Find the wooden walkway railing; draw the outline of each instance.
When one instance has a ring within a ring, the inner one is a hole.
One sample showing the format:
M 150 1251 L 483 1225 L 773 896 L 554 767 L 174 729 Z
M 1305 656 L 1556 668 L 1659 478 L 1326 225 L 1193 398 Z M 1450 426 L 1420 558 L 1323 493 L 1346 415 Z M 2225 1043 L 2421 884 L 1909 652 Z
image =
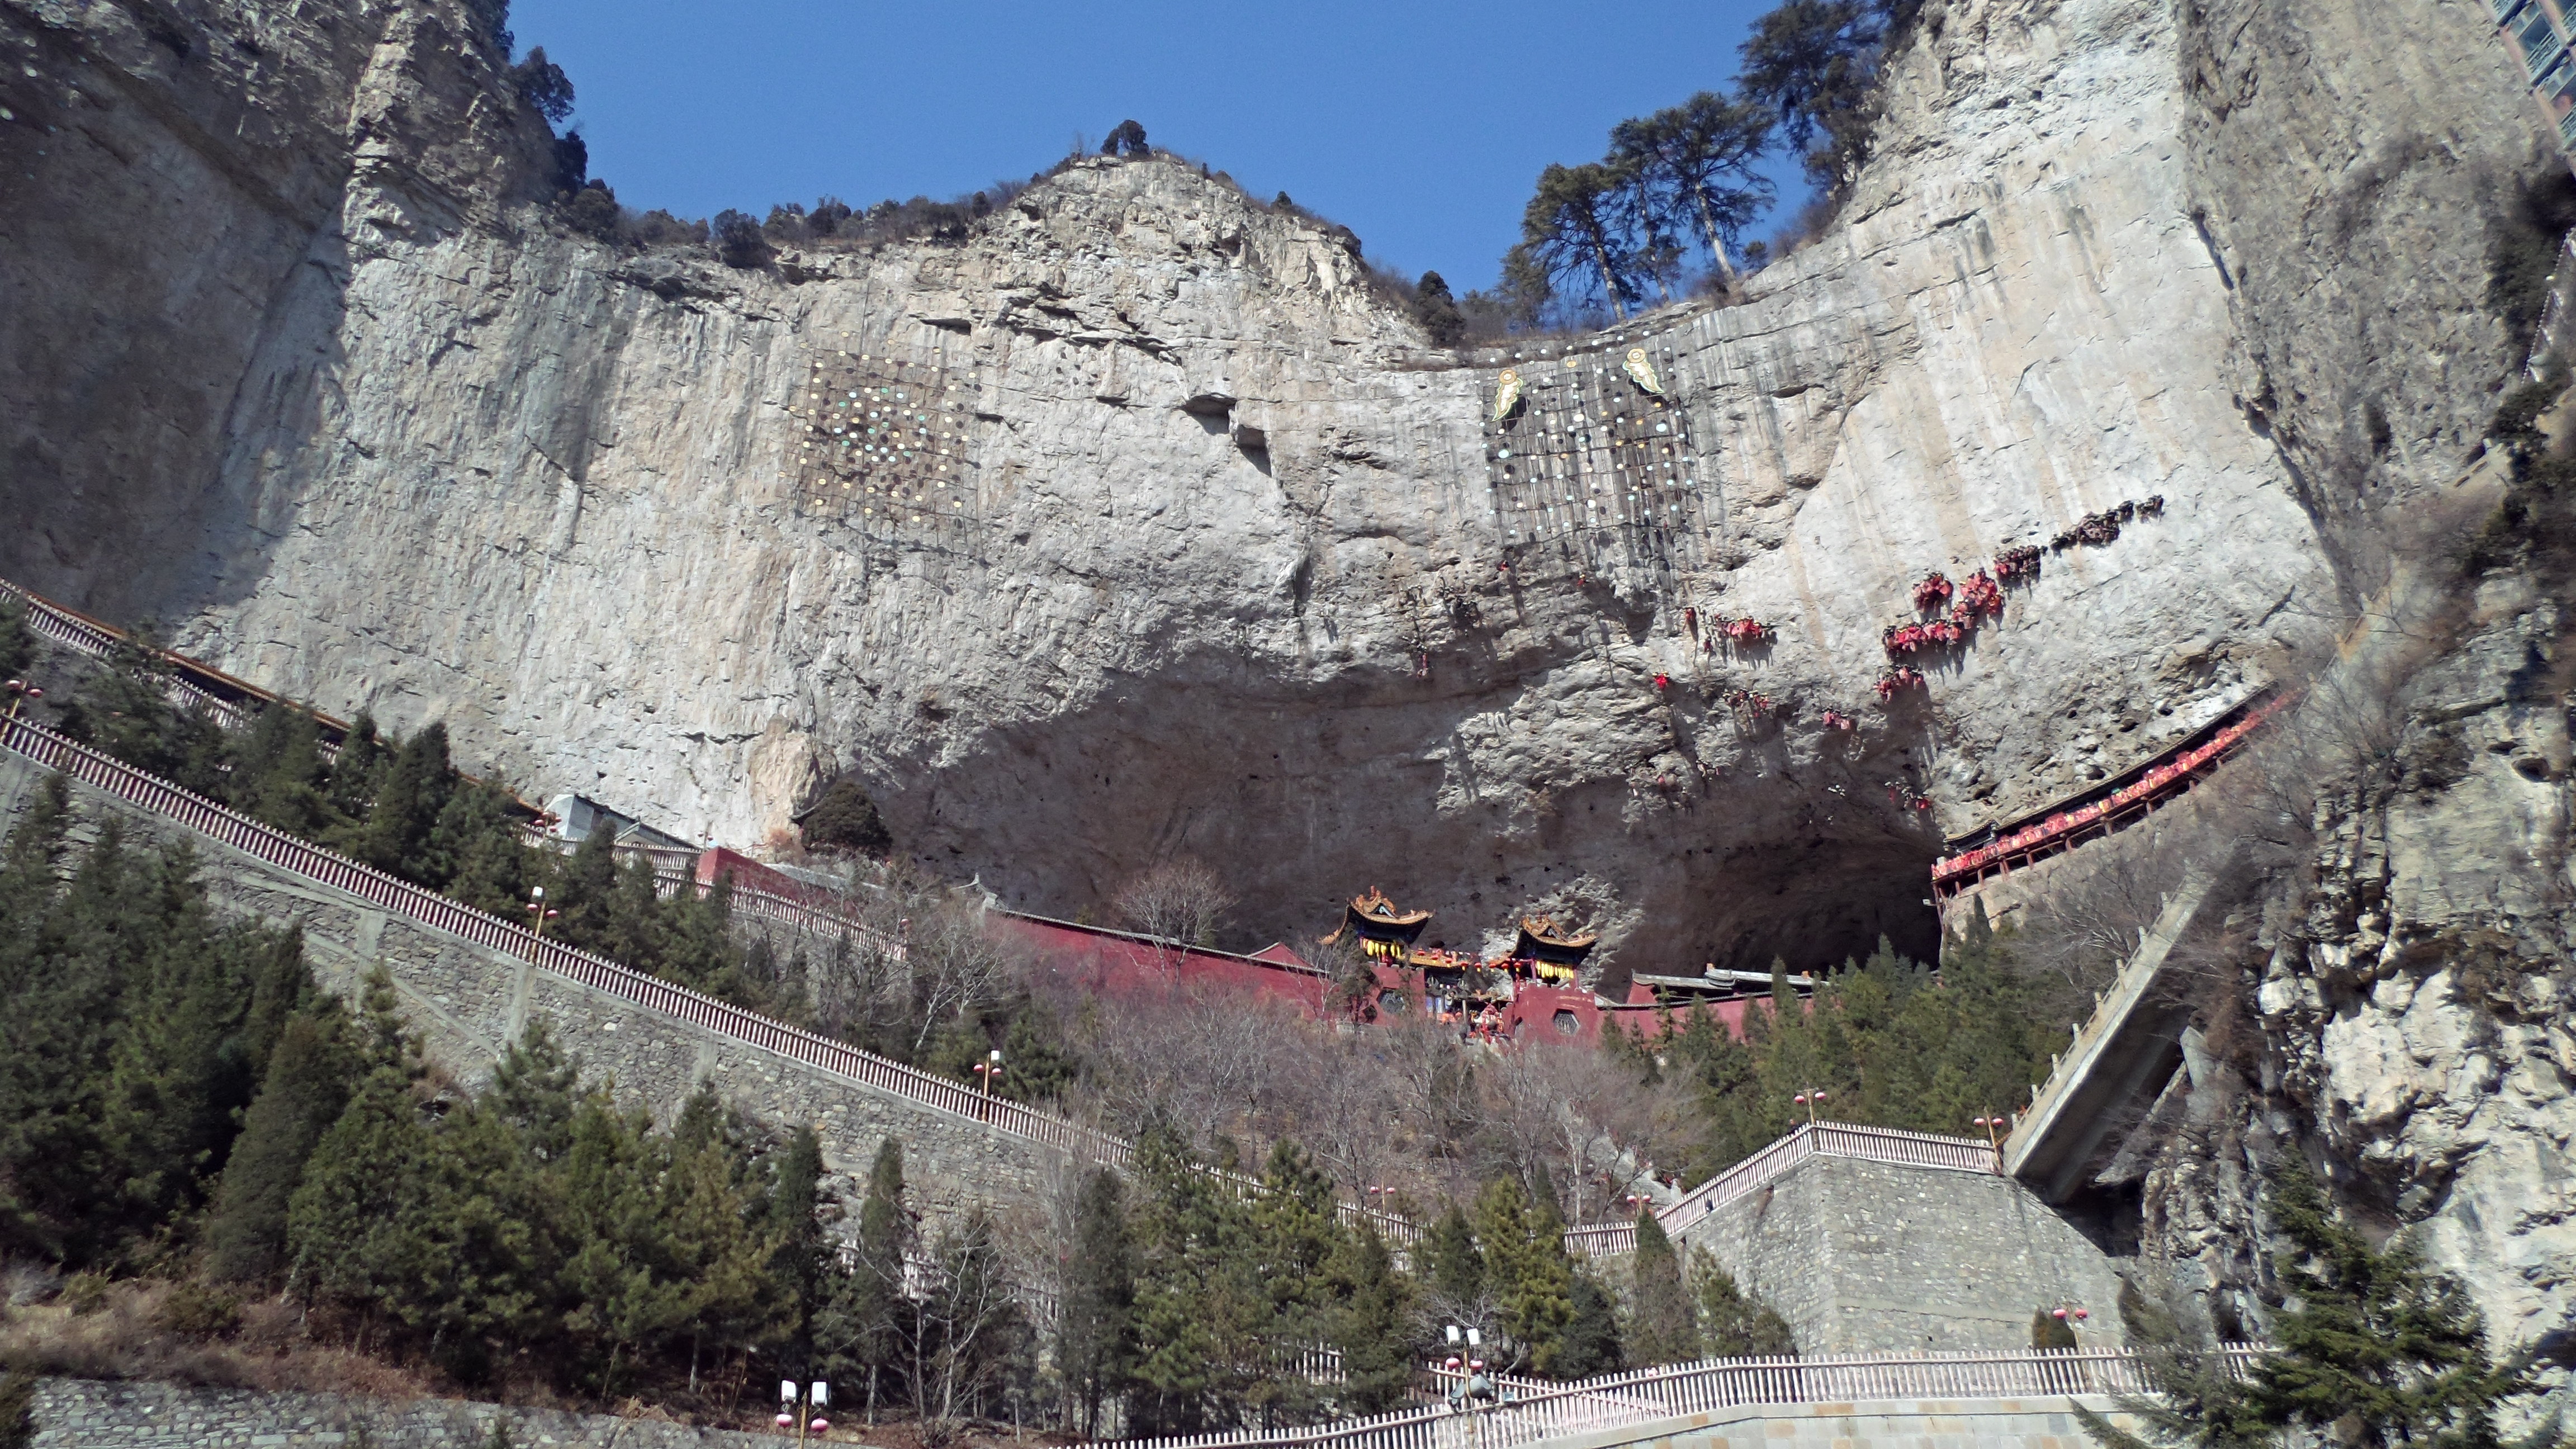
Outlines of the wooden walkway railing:
M 1948 899 L 1987 878 L 2026 866 L 2136 822 L 2184 794 L 2241 747 L 2245 740 L 2288 701 L 2284 696 L 2266 701 L 2201 744 L 2147 769 L 2135 782 L 2081 808 L 2051 813 L 2039 822 L 1989 844 L 1934 862 L 1931 878 L 1937 897 Z
M 1934 1401 L 1949 1403 L 2072 1396 L 2143 1396 L 2155 1388 L 2140 1355 L 2128 1351 L 2071 1349 L 1984 1353 L 1718 1360 L 1604 1376 L 1530 1392 L 1526 1380 L 1505 1385 L 1506 1402 L 1463 1410 L 1440 1406 L 1304 1428 L 1120 1441 L 1110 1449 L 1224 1449 L 1228 1446 L 1326 1446 L 1332 1449 L 1505 1449 L 1728 1408 L 1774 1404 Z M 2241 1380 L 2264 1348 L 2231 1344 L 2212 1353 L 2223 1373 Z

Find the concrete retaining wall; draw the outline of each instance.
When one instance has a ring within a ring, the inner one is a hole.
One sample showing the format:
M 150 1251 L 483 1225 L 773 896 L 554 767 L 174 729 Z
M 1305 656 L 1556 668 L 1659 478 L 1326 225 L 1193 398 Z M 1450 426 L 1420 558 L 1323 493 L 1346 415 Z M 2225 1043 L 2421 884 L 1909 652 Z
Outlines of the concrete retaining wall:
M 781 1444 L 779 1434 L 698 1429 L 668 1423 L 434 1399 L 395 1403 L 334 1395 L 188 1387 L 168 1384 L 41 1379 L 34 1407 L 33 1449 L 58 1449 L 102 1445 L 133 1449 L 318 1449 L 322 1446 L 375 1449 L 486 1449 L 497 1421 L 515 1446 L 594 1446 L 598 1449 L 748 1449 Z
M 1557 1441 L 1548 1449 L 1607 1449 L 1650 1444 L 1659 1449 L 2095 1449 L 2073 1414 L 2078 1404 L 2128 1429 L 2136 1426 L 2107 1399 L 2055 1397 L 2018 1400 L 1915 1402 L 1905 1401 L 1747 1406 L 1664 1420 Z
M 2000 1175 L 1818 1156 L 1766 1186 L 1681 1227 L 1676 1235 L 1684 1244 L 1706 1248 L 1746 1290 L 1764 1298 L 1789 1321 L 1804 1354 L 2029 1348 L 2032 1311 L 2067 1304 L 2090 1310 L 2080 1335 L 2087 1347 L 2119 1346 L 2116 1305 L 2119 1281 L 2106 1254 L 2022 1185 Z

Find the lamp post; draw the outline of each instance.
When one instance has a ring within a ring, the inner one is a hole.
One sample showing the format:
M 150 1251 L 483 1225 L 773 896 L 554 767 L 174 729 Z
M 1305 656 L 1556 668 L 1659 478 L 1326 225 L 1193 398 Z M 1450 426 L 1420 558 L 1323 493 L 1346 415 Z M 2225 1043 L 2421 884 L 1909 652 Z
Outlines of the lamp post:
M 1971 1124 L 1984 1130 L 1989 1139 L 1990 1148 L 1999 1152 L 1999 1144 L 1998 1131 L 2008 1127 L 2007 1121 L 1999 1115 L 1987 1115 L 1973 1118 Z
M 803 1444 L 809 1431 L 817 1436 L 828 1432 L 830 1425 L 820 1412 L 829 1405 L 828 1383 L 819 1379 L 803 1386 L 794 1380 L 780 1380 L 781 1409 L 774 1421 L 782 1431 L 794 1426 L 799 1444 Z
M 1811 1129 L 1817 1125 L 1817 1105 L 1825 1101 L 1829 1095 L 1825 1090 L 1812 1088 L 1793 1097 L 1793 1102 L 1806 1108 Z
M 533 918 L 533 927 L 535 934 L 541 937 L 547 920 L 559 916 L 558 910 L 548 908 L 545 903 L 545 889 L 541 886 L 532 887 L 530 902 L 526 908 Z
M 994 1095 L 994 1082 L 1002 1070 L 1002 1054 L 997 1050 L 993 1050 L 988 1053 L 988 1059 L 984 1062 L 976 1064 L 972 1069 L 982 1077 L 985 1094 L 989 1097 Z
M 23 702 L 44 697 L 42 689 L 23 679 L 9 679 L 4 686 L 11 695 L 8 716 L 12 721 L 18 717 Z

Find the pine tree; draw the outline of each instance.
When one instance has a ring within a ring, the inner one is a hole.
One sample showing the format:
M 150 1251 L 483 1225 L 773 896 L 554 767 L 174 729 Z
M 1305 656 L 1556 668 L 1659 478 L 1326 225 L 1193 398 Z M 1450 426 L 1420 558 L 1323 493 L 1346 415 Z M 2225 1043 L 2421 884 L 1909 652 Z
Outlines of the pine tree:
M 1332 1270 L 1349 1237 L 1339 1220 L 1333 1182 L 1295 1142 L 1283 1138 L 1275 1143 L 1262 1175 L 1262 1191 L 1248 1204 L 1246 1249 L 1259 1257 L 1257 1279 L 1268 1301 L 1254 1306 L 1254 1335 L 1272 1348 L 1273 1353 L 1328 1341 L 1340 1309 L 1340 1294 Z M 1303 1421 L 1321 1407 L 1319 1388 L 1291 1366 L 1272 1362 L 1247 1389 L 1247 1406 L 1266 1422 Z
M 518 917 L 527 900 L 534 873 L 530 847 L 521 842 L 518 824 L 510 811 L 511 795 L 499 786 L 486 782 L 458 785 L 447 798 L 432 829 L 426 853 L 448 872 L 442 889 L 462 903 L 509 918 Z
M 232 761 L 224 796 L 233 806 L 270 825 L 306 839 L 321 840 L 348 818 L 334 809 L 328 790 L 332 772 L 322 753 L 318 725 L 311 714 L 288 703 L 274 702 L 263 708 L 243 736 L 233 742 Z
M 1344 1379 L 1336 1395 L 1345 1414 L 1366 1415 L 1392 1411 L 1404 1402 L 1413 1377 L 1412 1332 L 1414 1297 L 1412 1278 L 1397 1267 L 1390 1249 L 1373 1224 L 1363 1223 L 1356 1233 L 1347 1234 L 1336 1276 L 1342 1284 L 1339 1307 L 1330 1340 L 1341 1353 Z
M 1704 1249 L 1692 1251 L 1690 1279 L 1696 1304 L 1702 1355 L 1711 1359 L 1791 1355 L 1796 1351 L 1789 1324 L 1767 1305 L 1743 1294 L 1733 1277 Z
M 22 676 L 38 655 L 39 644 L 29 624 L 27 606 L 24 600 L 15 594 L 0 593 L 0 676 L 15 678 Z
M 1492 1182 L 1478 1196 L 1475 1231 L 1496 1296 L 1499 1324 L 1510 1339 L 1515 1362 L 1543 1375 L 1553 1374 L 1564 1349 L 1563 1335 L 1574 1314 L 1574 1269 L 1563 1248 L 1562 1227 L 1551 1201 L 1534 1206 L 1515 1180 L 1506 1177 Z
M 454 863 L 443 850 L 434 849 L 436 828 L 456 783 L 444 724 L 432 723 L 396 748 L 374 791 L 371 806 L 352 843 L 352 853 L 367 864 L 433 889 L 444 888 L 453 873 Z
M 1427 1282 L 1437 1305 L 1452 1322 L 1482 1326 L 1488 1308 L 1491 1289 L 1486 1262 L 1466 1212 L 1453 1201 L 1425 1239 L 1422 1261 L 1427 1264 Z
M 43 905 L 43 918 L 27 932 L 33 948 L 18 957 L 9 1013 L 0 1017 L 0 1248 L 85 1267 L 108 1242 L 103 1209 L 118 1181 L 105 1130 L 110 1088 L 109 1058 L 128 985 L 129 962 L 150 951 L 156 923 L 149 892 L 136 887 L 137 870 L 115 817 L 108 817 L 64 890 Z M 13 846 L 13 867 L 27 910 L 35 907 L 33 875 L 54 847 L 32 836 L 23 855 Z
M 368 1329 L 399 1321 L 421 1285 L 437 1277 L 436 1248 L 427 1224 L 438 1208 L 428 1199 L 434 1182 L 431 1144 L 405 1070 L 379 1063 L 360 1080 L 342 1114 L 321 1139 L 288 1203 L 287 1244 L 291 1281 L 306 1293 L 358 1311 Z
M 1075 1209 L 1074 1240 L 1067 1267 L 1055 1361 L 1072 1397 L 1083 1435 L 1097 1438 L 1103 1408 L 1124 1391 L 1135 1351 L 1134 1322 L 1135 1272 L 1122 1186 L 1112 1171 L 1098 1167 L 1083 1181 Z
M 881 1143 L 873 1161 L 859 1215 L 850 1272 L 835 1279 L 833 1292 L 816 1316 L 812 1331 L 819 1363 L 828 1375 L 846 1383 L 864 1375 L 866 1420 L 873 1425 L 882 1380 L 900 1359 L 899 1329 L 905 1258 L 912 1241 L 912 1223 L 904 1201 L 903 1155 L 900 1140 L 890 1136 Z
M 2460 1282 L 2427 1270 L 2418 1251 L 2403 1238 L 2380 1250 L 2334 1213 L 2304 1161 L 2292 1156 L 2275 1174 L 2268 1206 L 2286 1246 L 2275 1256 L 2280 1282 L 2293 1304 L 2274 1318 L 2270 1333 L 2278 1351 L 2257 1362 L 2244 1395 L 2248 1406 L 2265 1424 L 2309 1430 L 2375 1449 L 2394 1444 L 2491 1444 L 2497 1441 L 2492 1415 L 2499 1401 L 2529 1387 L 2520 1374 L 2490 1359 L 2481 1315 Z
M 824 1166 L 820 1139 L 811 1127 L 799 1125 L 790 1132 L 785 1143 L 771 1156 L 767 1204 L 768 1234 L 775 1243 L 768 1274 L 781 1301 L 779 1315 L 791 1362 L 802 1367 L 810 1357 L 812 1320 L 837 1255 L 827 1229 L 839 1218 L 838 1206 L 823 1190 Z
M 2053 1315 L 2048 1307 L 2035 1308 L 2030 1327 L 2031 1347 L 2036 1350 L 2051 1351 L 2070 1349 L 2078 1347 L 2078 1339 L 2071 1326 Z
M 324 786 L 331 812 L 340 823 L 326 843 L 354 854 L 356 838 L 362 832 L 389 762 L 388 753 L 371 714 L 362 712 L 349 728 Z
M 207 1269 L 219 1281 L 266 1281 L 284 1268 L 289 1206 L 314 1149 L 343 1113 L 358 1071 L 358 1056 L 347 1038 L 345 1018 L 335 999 L 289 1016 L 269 1057 L 267 1071 L 223 1173 L 206 1228 Z
M 1632 1280 L 1631 1319 L 1625 1343 L 1627 1361 L 1640 1367 L 1689 1361 L 1699 1356 L 1699 1333 L 1695 1310 L 1683 1281 L 1679 1256 L 1650 1207 L 1641 1207 L 1636 1222 L 1636 1248 L 1630 1267 Z
M 1621 1371 L 1626 1365 L 1612 1297 L 1588 1271 L 1574 1273 L 1570 1294 L 1570 1312 L 1546 1371 L 1561 1379 L 1574 1379 Z
M 1135 1165 L 1141 1198 L 1132 1219 L 1139 1248 L 1135 1316 L 1138 1349 L 1129 1401 L 1131 1432 L 1190 1433 L 1239 1423 L 1247 1395 L 1270 1366 L 1260 1335 L 1267 1319 L 1267 1296 L 1250 1264 L 1244 1210 L 1216 1180 L 1198 1170 L 1175 1132 L 1157 1126 L 1139 1136 Z

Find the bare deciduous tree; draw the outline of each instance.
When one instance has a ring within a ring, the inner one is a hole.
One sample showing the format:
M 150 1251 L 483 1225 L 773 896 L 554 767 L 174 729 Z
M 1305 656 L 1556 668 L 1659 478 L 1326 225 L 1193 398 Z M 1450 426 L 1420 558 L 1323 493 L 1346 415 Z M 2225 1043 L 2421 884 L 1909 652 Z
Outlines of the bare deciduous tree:
M 1133 878 L 1112 901 L 1113 910 L 1133 929 L 1160 941 L 1183 946 L 1212 946 L 1218 928 L 1235 899 L 1213 872 L 1196 861 L 1183 859 L 1156 866 Z

